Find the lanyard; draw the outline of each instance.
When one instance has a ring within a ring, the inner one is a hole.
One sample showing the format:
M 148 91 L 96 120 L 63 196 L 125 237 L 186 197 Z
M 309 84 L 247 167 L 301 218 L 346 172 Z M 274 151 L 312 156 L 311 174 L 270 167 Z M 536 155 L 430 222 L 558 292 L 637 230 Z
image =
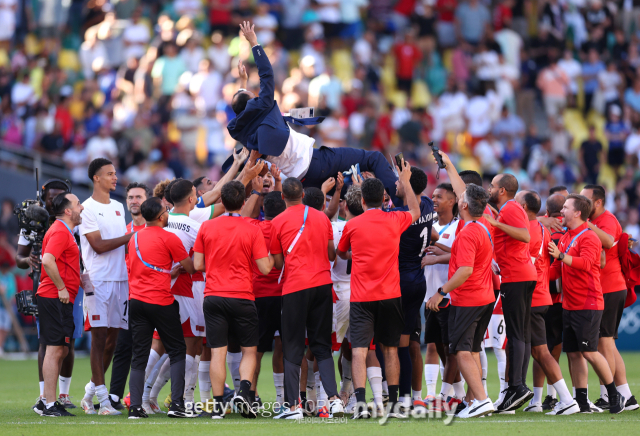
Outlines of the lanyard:
M 60 221 L 63 225 L 64 223 L 64 225 L 71 234 L 73 236 L 74 236 L 73 232 L 67 224 L 63 221 L 58 219 L 58 221 Z
M 226 212 L 222 215 L 226 216 L 237 217 L 241 217 L 241 215 L 237 213 L 230 213 Z
M 510 200 L 509 200 L 503 204 L 503 205 L 499 210 L 499 214 L 503 208 L 510 202 L 514 201 L 516 200 L 512 199 Z
M 130 224 L 131 232 L 132 234 L 134 231 L 134 225 L 133 220 Z M 146 223 L 145 226 L 146 228 Z
M 565 254 L 568 253 L 568 252 L 575 241 L 584 233 L 588 230 L 590 230 L 589 228 L 585 228 L 571 240 L 570 244 L 569 244 L 564 252 Z
M 476 221 L 469 221 L 471 222 L 466 222 L 463 228 L 467 226 L 468 224 L 473 223 L 479 224 L 486 232 L 490 240 L 492 246 L 493 248 L 493 242 L 490 233 L 486 227 L 485 225 L 480 222 Z
M 138 233 L 136 232 L 134 236 L 135 246 L 136 252 L 140 260 L 143 264 L 149 268 L 150 268 L 157 272 L 171 274 L 171 270 L 166 270 L 150 264 L 145 261 L 142 259 L 138 244 Z
M 289 255 L 295 246 L 299 239 L 306 225 L 307 215 L 308 217 L 309 206 L 305 206 L 304 214 L 303 223 L 301 227 L 293 241 L 289 247 L 286 252 L 287 255 Z M 283 265 L 280 276 L 278 280 L 278 283 L 280 283 L 284 273 L 285 266 Z
M 451 222 L 441 229 L 438 233 L 440 235 L 442 235 L 450 226 L 456 219 L 455 217 L 454 217 Z

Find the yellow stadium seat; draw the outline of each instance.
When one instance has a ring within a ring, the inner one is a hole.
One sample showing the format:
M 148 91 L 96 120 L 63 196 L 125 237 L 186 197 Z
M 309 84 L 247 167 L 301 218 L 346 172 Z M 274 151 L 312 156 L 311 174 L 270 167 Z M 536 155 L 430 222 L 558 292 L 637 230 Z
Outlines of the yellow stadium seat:
M 411 104 L 412 108 L 426 108 L 430 104 L 431 100 L 431 95 L 427 85 L 424 81 L 420 80 L 414 80 L 412 87 L 411 96 Z
M 0 49 L 0 67 L 5 67 L 9 66 L 10 62 L 9 63 L 9 58 L 6 51 L 4 49 Z
M 42 48 L 41 44 L 38 38 L 33 34 L 28 34 L 25 38 L 24 43 L 25 51 L 28 56 L 34 56 L 39 54 Z
M 73 71 L 78 72 L 81 68 L 77 52 L 72 50 L 64 49 L 59 52 L 58 58 L 58 66 L 60 69 Z

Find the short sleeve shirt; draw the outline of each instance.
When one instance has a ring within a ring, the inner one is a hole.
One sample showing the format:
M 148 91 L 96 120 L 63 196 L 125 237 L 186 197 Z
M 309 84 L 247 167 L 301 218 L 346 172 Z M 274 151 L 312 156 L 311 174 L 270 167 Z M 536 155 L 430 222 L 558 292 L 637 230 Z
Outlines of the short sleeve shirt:
M 530 244 L 529 242 L 531 260 L 536 269 L 537 280 L 532 299 L 532 307 L 547 306 L 553 304 L 549 290 L 549 276 L 550 258 L 547 247 L 551 239 L 549 231 L 540 223 L 536 220 L 530 220 Z
M 269 274 L 265 275 L 260 272 L 255 262 L 253 262 L 253 290 L 256 298 L 267 297 L 278 297 L 282 296 L 282 292 L 283 284 L 278 282 L 281 273 L 280 269 L 273 268 Z M 270 245 L 271 232 L 272 224 L 270 220 L 259 221 L 255 219 L 244 218 L 250 223 L 260 229 L 264 238 L 267 249 Z
M 496 259 L 499 266 L 502 283 L 533 281 L 537 281 L 537 277 L 535 268 L 530 259 L 529 244 L 514 239 L 498 228 L 493 228 Z M 526 228 L 529 232 L 529 221 L 525 211 L 517 202 L 511 200 L 503 205 L 498 216 L 498 221 L 510 226 L 518 228 Z
M 155 305 L 166 306 L 174 303 L 174 298 L 171 292 L 171 278 L 169 273 L 157 271 L 145 265 L 143 261 L 162 270 L 170 271 L 174 263 L 182 261 L 189 256 L 181 241 L 176 235 L 156 226 L 150 226 L 137 232 L 137 236 L 140 258 L 136 252 L 135 243 L 135 237 L 131 238 L 128 244 L 129 254 L 128 260 L 129 272 L 129 289 L 130 299 L 134 299 Z
M 74 303 L 80 284 L 80 271 L 79 250 L 72 232 L 63 221 L 56 220 L 51 226 L 45 235 L 42 245 L 42 255 L 49 253 L 55 257 L 59 274 L 69 294 L 71 303 Z M 52 280 L 48 275 L 45 268 L 41 267 L 41 282 L 38 288 L 37 295 L 47 298 L 58 298 L 58 290 Z
M 601 281 L 603 293 L 608 293 L 620 291 L 627 289 L 625 280 L 621 270 L 621 266 L 619 256 L 618 240 L 622 234 L 622 229 L 616 217 L 610 211 L 606 211 L 599 216 L 591 221 L 596 227 L 608 234 L 614 238 L 614 246 L 608 249 L 604 249 L 606 258 L 605 268 L 601 270 Z
M 359 302 L 378 301 L 401 297 L 400 283 L 399 262 L 398 258 L 400 238 L 402 234 L 412 223 L 411 213 L 402 211 L 396 212 L 384 212 L 378 209 L 369 209 L 363 214 L 348 221 L 344 229 L 338 248 L 342 252 L 347 252 L 351 247 L 352 253 L 351 290 L 350 302 Z
M 253 285 L 253 265 L 257 259 L 268 257 L 268 252 L 261 230 L 240 217 L 234 216 L 222 216 L 206 222 L 201 227 L 194 246 L 194 252 L 205 254 L 206 278 L 205 296 L 215 296 L 251 300 L 255 300 Z
M 330 271 L 331 266 L 328 256 L 328 243 L 333 240 L 333 231 L 330 221 L 324 213 L 309 207 L 305 228 L 290 254 L 287 252 L 303 224 L 305 205 L 296 205 L 290 207 L 272 220 L 272 227 L 270 245 L 270 253 L 275 254 L 284 253 L 284 276 L 283 295 L 332 283 Z

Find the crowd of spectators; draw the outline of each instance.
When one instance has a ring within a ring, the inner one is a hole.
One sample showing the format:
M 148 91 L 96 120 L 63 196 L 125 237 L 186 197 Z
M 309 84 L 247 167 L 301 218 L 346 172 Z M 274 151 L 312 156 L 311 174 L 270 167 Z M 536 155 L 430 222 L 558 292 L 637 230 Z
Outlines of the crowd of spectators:
M 318 144 L 334 147 L 347 146 L 381 150 L 387 157 L 399 152 L 430 174 L 433 190 L 436 170 L 427 143 L 433 141 L 449 153 L 459 169 L 478 169 L 487 180 L 500 171 L 515 174 L 523 188 L 536 189 L 545 199 L 551 186 L 564 185 L 576 193 L 582 183 L 598 183 L 607 187 L 607 208 L 614 212 L 627 232 L 639 238 L 640 73 L 640 2 L 629 0 L 213 0 L 0 0 L 0 136 L 3 148 L 38 151 L 66 170 L 73 184 L 88 184 L 87 162 L 101 155 L 117 162 L 121 184 L 137 181 L 153 186 L 157 181 L 175 176 L 193 179 L 204 174 L 217 181 L 221 164 L 235 145 L 225 127 L 234 114 L 229 104 L 239 85 L 236 65 L 241 59 L 249 68 L 249 86 L 257 94 L 259 81 L 248 42 L 239 35 L 238 24 L 245 19 L 255 23 L 257 36 L 274 66 L 277 102 L 284 113 L 295 107 L 314 106 L 326 121 L 304 133 L 316 136 Z M 3 211 L 0 227 L 13 235 Z

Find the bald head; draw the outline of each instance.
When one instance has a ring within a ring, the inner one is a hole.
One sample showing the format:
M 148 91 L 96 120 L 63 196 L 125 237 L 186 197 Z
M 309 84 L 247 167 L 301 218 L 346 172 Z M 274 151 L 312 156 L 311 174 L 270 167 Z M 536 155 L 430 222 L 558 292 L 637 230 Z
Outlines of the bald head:
M 557 217 L 561 216 L 561 211 L 563 207 L 566 200 L 566 197 L 560 193 L 557 193 L 552 195 L 548 198 L 546 202 L 547 214 L 550 217 Z

